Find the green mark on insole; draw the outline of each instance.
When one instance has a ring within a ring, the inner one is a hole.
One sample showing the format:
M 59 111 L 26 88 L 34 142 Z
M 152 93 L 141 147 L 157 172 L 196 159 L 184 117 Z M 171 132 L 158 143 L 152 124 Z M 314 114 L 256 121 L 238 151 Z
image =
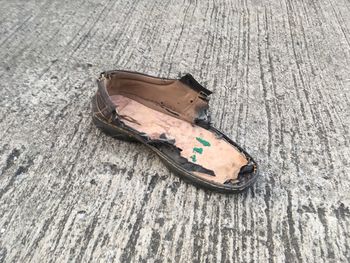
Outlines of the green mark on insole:
M 202 154 L 203 152 L 203 148 L 198 147 L 194 147 L 193 150 L 194 154 L 190 157 L 192 160 L 192 162 L 196 162 L 197 161 L 196 157 L 196 153 Z M 199 137 L 196 137 L 196 140 L 199 142 L 204 146 L 210 146 L 210 143 L 207 141 Z
M 196 140 L 200 142 L 203 146 L 210 146 L 210 143 L 207 141 L 199 137 L 196 137 Z
M 192 155 L 190 158 L 192 159 L 192 162 L 196 162 L 196 155 Z
M 195 147 L 194 146 L 193 151 L 198 153 L 201 154 L 203 153 L 203 148 L 199 148 Z

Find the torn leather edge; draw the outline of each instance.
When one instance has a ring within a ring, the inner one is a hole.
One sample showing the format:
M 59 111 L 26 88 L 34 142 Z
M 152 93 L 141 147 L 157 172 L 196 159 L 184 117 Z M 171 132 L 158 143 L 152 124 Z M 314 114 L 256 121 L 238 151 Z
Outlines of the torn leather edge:
M 187 74 L 179 79 L 179 81 L 185 84 L 191 88 L 192 89 L 198 92 L 203 94 L 206 97 L 212 94 L 212 91 L 209 90 L 204 87 L 199 83 L 196 81 L 192 75 L 188 73 L 189 74 Z
M 214 171 L 206 168 L 202 166 L 191 162 L 186 158 L 181 155 L 182 149 L 176 147 L 175 143 L 175 139 L 171 139 L 167 138 L 165 134 L 161 134 L 159 138 L 155 139 L 150 138 L 148 134 L 139 131 L 129 126 L 123 122 L 122 118 L 117 116 L 113 121 L 116 122 L 124 128 L 138 135 L 140 139 L 144 141 L 144 143 L 148 144 L 158 149 L 158 150 L 172 159 L 179 165 L 184 169 L 191 172 L 199 172 L 205 174 L 209 176 L 215 176 Z
M 195 124 L 204 128 L 207 129 L 210 127 L 211 123 L 211 118 L 209 110 L 209 98 L 208 98 L 212 93 L 213 92 L 209 90 L 204 87 L 197 81 L 196 81 L 192 75 L 189 73 L 179 79 L 179 81 L 191 88 L 199 93 L 198 97 L 203 100 L 207 102 L 207 106 L 197 109 L 197 116 L 194 120 Z
M 188 171 L 193 172 L 197 172 L 205 174 L 209 176 L 215 176 L 215 175 L 214 171 L 206 168 L 202 166 L 191 162 L 186 158 L 182 156 L 181 155 L 181 149 L 177 147 L 173 144 L 161 142 L 153 141 L 151 145 L 156 148 L 164 154 L 170 157 L 183 168 Z

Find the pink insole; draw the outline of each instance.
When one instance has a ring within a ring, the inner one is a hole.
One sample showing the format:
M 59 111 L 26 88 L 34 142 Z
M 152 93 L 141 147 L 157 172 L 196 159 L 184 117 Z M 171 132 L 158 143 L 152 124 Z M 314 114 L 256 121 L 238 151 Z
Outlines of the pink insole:
M 223 183 L 229 180 L 236 180 L 241 167 L 247 164 L 247 159 L 234 146 L 222 139 L 216 137 L 216 134 L 201 127 L 168 115 L 150 108 L 136 101 L 120 95 L 115 95 L 110 97 L 117 107 L 116 109 L 123 122 L 127 125 L 140 132 L 146 133 L 151 139 L 158 139 L 163 134 L 166 138 L 175 140 L 175 145 L 182 150 L 180 154 L 189 161 L 199 165 L 214 172 L 215 176 L 208 175 L 200 172 L 192 172 L 199 176 L 207 180 L 214 181 L 218 183 Z

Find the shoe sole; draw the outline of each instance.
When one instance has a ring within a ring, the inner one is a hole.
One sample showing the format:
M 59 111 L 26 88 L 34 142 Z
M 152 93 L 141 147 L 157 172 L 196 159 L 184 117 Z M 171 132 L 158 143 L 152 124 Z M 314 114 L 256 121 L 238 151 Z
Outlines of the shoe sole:
M 167 167 L 179 177 L 196 185 L 203 188 L 223 193 L 237 193 L 241 192 L 245 190 L 254 184 L 258 177 L 257 171 L 255 171 L 255 175 L 243 185 L 234 185 L 228 186 L 220 185 L 201 179 L 190 173 L 172 161 L 169 157 L 164 155 L 163 153 L 153 146 L 144 142 L 140 139 L 134 138 L 136 136 L 123 129 L 110 123 L 105 120 L 100 118 L 94 113 L 92 117 L 94 125 L 108 135 L 116 139 L 129 142 L 136 142 L 141 143 L 156 153 Z M 93 105 L 94 108 L 98 105 Z

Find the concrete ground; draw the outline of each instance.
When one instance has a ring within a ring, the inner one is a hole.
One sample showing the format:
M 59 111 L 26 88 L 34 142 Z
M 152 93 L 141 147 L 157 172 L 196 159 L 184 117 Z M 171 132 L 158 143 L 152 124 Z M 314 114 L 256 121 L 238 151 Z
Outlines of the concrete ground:
M 348 262 L 350 258 L 350 41 L 350 2 L 346 0 L 220 0 L 216 1 L 120 0 L 34 1 L 0 0 L 0 262 L 299 262 Z M 96 89 L 95 80 L 99 72 L 109 69 L 127 69 L 165 77 L 174 77 L 189 72 L 206 87 L 214 91 L 211 100 L 212 122 L 245 148 L 260 164 L 261 176 L 253 188 L 242 194 L 222 195 L 197 188 L 183 181 L 167 170 L 157 156 L 143 146 L 117 141 L 103 134 L 92 125 L 90 114 L 90 99 Z

